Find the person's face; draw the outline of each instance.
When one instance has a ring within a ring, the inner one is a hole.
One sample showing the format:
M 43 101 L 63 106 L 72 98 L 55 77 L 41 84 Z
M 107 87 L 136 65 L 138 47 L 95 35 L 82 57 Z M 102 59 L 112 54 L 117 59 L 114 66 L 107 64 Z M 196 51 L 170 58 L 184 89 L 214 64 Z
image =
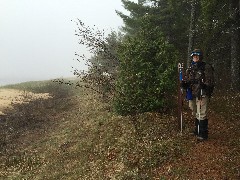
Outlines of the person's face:
M 193 61 L 195 62 L 199 62 L 199 56 L 195 55 L 193 55 Z

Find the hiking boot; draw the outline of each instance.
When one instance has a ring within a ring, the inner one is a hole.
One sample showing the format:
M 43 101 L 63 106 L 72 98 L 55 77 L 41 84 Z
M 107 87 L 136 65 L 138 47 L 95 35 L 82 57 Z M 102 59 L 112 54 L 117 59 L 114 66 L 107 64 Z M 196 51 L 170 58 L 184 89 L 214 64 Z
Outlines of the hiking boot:
M 195 127 L 193 133 L 194 136 L 197 136 L 198 134 L 198 129 L 199 121 L 196 117 L 195 122 Z
M 200 120 L 199 123 L 199 132 L 197 136 L 197 140 L 199 141 L 203 141 L 208 139 L 208 119 L 204 119 L 206 120 Z

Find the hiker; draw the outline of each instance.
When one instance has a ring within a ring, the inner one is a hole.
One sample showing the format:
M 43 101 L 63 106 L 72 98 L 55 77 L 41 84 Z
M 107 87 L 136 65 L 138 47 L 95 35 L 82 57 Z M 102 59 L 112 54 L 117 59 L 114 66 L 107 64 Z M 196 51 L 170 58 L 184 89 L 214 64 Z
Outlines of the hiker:
M 213 92 L 214 84 L 214 76 L 213 67 L 209 64 L 203 62 L 203 54 L 202 50 L 198 49 L 196 49 L 191 53 L 192 61 L 190 65 L 187 69 L 186 72 L 185 79 L 181 84 L 184 89 L 186 89 L 187 93 L 186 97 L 189 102 L 189 106 L 195 116 L 196 116 L 195 121 L 195 128 L 194 133 L 197 137 L 198 142 L 199 141 L 203 141 L 208 139 L 208 124 L 207 113 L 208 103 L 211 96 Z

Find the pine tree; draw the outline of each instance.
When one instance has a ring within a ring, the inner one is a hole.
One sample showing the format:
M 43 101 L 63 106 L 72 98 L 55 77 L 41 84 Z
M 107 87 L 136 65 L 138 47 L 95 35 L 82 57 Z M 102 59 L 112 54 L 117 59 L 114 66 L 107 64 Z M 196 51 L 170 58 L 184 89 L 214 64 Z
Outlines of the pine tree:
M 233 17 L 233 12 L 239 12 L 234 10 L 238 7 L 237 4 L 240 1 L 235 1 L 235 9 L 231 5 L 233 1 L 223 0 L 212 0 L 214 1 L 201 0 L 201 7 L 200 16 L 198 17 L 197 24 L 198 29 L 196 39 L 195 37 L 196 46 L 203 48 L 204 52 L 205 59 L 209 62 L 215 65 L 216 83 L 221 87 L 226 88 L 230 88 L 230 84 L 233 89 L 235 85 L 238 84 L 237 81 L 239 82 L 239 60 L 237 60 L 238 54 L 237 56 L 239 45 L 239 38 L 238 38 L 239 30 L 235 31 L 234 29 L 238 29 L 238 23 L 239 18 L 235 18 L 240 15 L 235 14 Z
M 191 9 L 190 27 L 189 28 L 189 37 L 188 52 L 187 65 L 188 68 L 192 60 L 190 54 L 193 49 L 194 45 L 194 42 L 196 30 L 196 14 L 197 2 L 196 0 L 192 0 L 191 5 L 192 8 Z
M 230 28 L 231 38 L 231 81 L 231 86 L 233 90 L 240 90 L 240 60 L 239 55 L 240 47 L 240 29 L 240 1 L 238 0 L 231 0 L 230 5 L 230 18 L 232 19 L 232 23 Z
M 181 57 L 178 58 L 181 59 L 186 58 L 187 51 L 188 45 L 188 36 L 189 22 L 190 16 L 189 16 L 191 9 L 190 3 L 188 1 L 172 0 L 157 0 L 139 1 L 139 3 L 135 3 L 127 0 L 122 0 L 125 9 L 129 11 L 131 15 L 125 15 L 122 13 L 117 11 L 118 15 L 122 18 L 124 22 L 124 26 L 121 28 L 129 35 L 133 35 L 140 30 L 142 20 L 147 16 L 155 27 L 158 27 L 163 34 L 163 35 L 169 43 L 174 45 L 176 49 L 180 52 Z
M 124 23 L 124 26 L 122 27 L 122 31 L 126 33 L 126 35 L 134 35 L 140 28 L 141 20 L 148 12 L 148 8 L 143 5 L 145 1 L 140 1 L 137 3 L 131 1 L 125 0 L 121 0 L 125 9 L 129 11 L 130 15 L 126 15 L 123 13 L 117 10 L 116 11 L 116 12 L 122 19 Z

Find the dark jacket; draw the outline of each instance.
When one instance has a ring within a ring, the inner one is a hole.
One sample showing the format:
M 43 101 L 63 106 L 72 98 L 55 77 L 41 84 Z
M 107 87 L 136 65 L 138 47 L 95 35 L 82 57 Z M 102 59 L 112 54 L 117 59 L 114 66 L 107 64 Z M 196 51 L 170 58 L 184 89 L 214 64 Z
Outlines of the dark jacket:
M 198 97 L 206 95 L 209 97 L 212 95 L 214 86 L 214 72 L 213 67 L 209 64 L 205 64 L 207 63 L 201 61 L 196 63 L 193 62 L 186 71 L 186 75 L 185 79 L 187 83 L 188 81 L 188 86 L 191 88 L 193 97 Z

